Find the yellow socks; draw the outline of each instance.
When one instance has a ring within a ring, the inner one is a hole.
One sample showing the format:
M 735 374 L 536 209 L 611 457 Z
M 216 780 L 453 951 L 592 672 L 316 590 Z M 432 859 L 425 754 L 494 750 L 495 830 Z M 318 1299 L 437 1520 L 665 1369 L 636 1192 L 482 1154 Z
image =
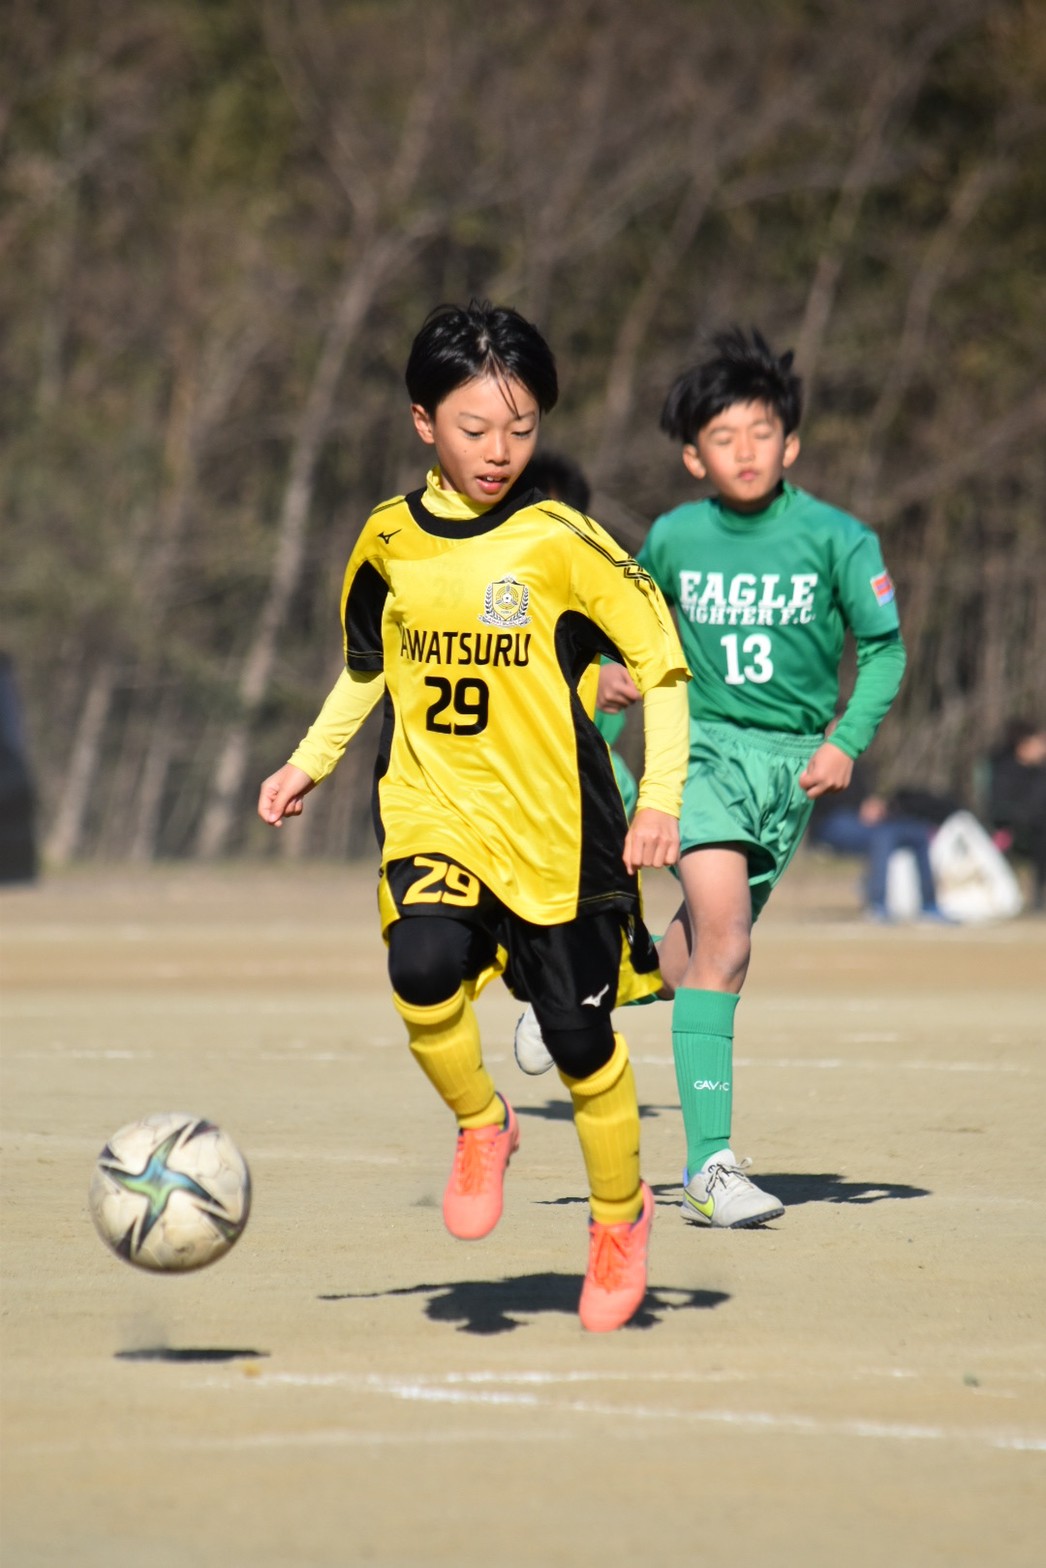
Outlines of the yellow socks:
M 575 1123 L 591 1190 L 591 1214 L 598 1223 L 610 1225 L 635 1222 L 642 1209 L 639 1162 L 639 1115 L 634 1079 L 624 1038 L 616 1034 L 613 1056 L 597 1072 L 582 1080 L 560 1074 L 572 1097 Z M 434 1087 L 456 1116 L 461 1127 L 472 1129 L 503 1124 L 505 1110 L 482 1060 L 478 1029 L 471 1004 L 461 988 L 450 1000 L 431 1006 L 415 1006 L 394 995 L 395 1005 L 407 1027 L 411 1052 Z
M 639 1115 L 634 1079 L 624 1037 L 615 1033 L 615 1049 L 608 1063 L 586 1079 L 574 1079 L 561 1072 L 560 1077 L 571 1093 L 575 1123 L 590 1184 L 592 1217 L 601 1224 L 631 1223 L 637 1219 L 642 1209 L 639 1160 Z
M 449 1000 L 430 1006 L 415 1006 L 394 994 L 394 1004 L 407 1026 L 411 1052 L 434 1087 L 456 1116 L 461 1127 L 472 1129 L 504 1123 L 504 1104 L 496 1094 L 493 1081 L 483 1065 L 478 1031 L 473 1008 L 460 987 Z

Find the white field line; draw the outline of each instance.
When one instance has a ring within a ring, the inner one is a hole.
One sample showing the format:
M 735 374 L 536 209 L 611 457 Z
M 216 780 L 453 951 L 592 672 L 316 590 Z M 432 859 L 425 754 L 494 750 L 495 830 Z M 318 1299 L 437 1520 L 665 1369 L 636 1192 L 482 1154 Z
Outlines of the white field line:
M 250 1163 L 252 1167 L 274 1161 L 301 1161 L 402 1167 L 402 1157 L 382 1153 L 371 1149 L 346 1150 L 340 1149 L 318 1152 L 314 1148 L 266 1146 L 262 1149 L 251 1148 Z M 16 1131 L 9 1128 L 0 1128 L 0 1146 L 8 1157 L 18 1147 L 39 1148 L 57 1151 L 89 1151 L 96 1156 L 101 1146 L 97 1137 L 55 1135 L 30 1131 Z
M 1039 1069 L 1007 1061 L 982 1061 L 903 1059 L 899 1061 L 839 1055 L 827 1057 L 790 1057 L 734 1056 L 734 1068 L 798 1071 L 845 1071 L 895 1074 L 899 1071 L 1001 1076 L 1039 1076 Z M 304 1042 L 289 1042 L 279 1050 L 253 1048 L 245 1038 L 239 1052 L 256 1062 L 341 1063 L 350 1064 L 365 1060 L 369 1051 L 404 1048 L 404 1042 L 398 1037 L 370 1034 L 364 1043 L 331 1050 L 309 1049 Z M 59 1039 L 44 1046 L 4 1051 L 7 1062 L 54 1060 L 118 1061 L 152 1061 L 156 1053 L 150 1049 L 72 1045 Z M 652 1067 L 674 1067 L 671 1053 L 651 1053 L 637 1049 L 630 1052 L 634 1064 Z M 857 1036 L 851 1042 L 857 1044 L 900 1042 L 900 1036 Z M 507 1054 L 488 1049 L 484 1057 L 490 1064 L 507 1060 Z M 228 1012 L 243 1017 L 241 1007 L 215 1008 L 214 1013 Z M 284 1009 L 257 1008 L 264 1015 Z M 300 1009 L 287 1007 L 286 1011 L 300 1016 Z M 839 1044 L 851 1043 L 845 1036 Z
M 42 1050 L 30 1050 L 7 1054 L 7 1060 L 32 1061 L 48 1060 L 127 1061 L 151 1061 L 158 1054 L 149 1050 L 71 1048 L 57 1041 L 53 1046 Z M 330 1051 L 280 1051 L 250 1050 L 250 1061 L 257 1063 L 291 1062 L 298 1065 L 310 1062 L 320 1064 L 328 1063 L 357 1064 L 367 1059 L 365 1051 L 347 1049 Z M 489 1062 L 496 1059 L 489 1054 L 484 1058 Z M 165 1060 L 169 1058 L 169 1050 L 162 1053 Z
M 462 1432 L 441 1427 L 440 1441 L 464 1445 L 496 1441 L 524 1445 L 572 1438 L 573 1428 L 548 1425 L 548 1416 L 612 1419 L 618 1432 L 627 1418 L 653 1424 L 728 1427 L 741 1432 L 865 1441 L 960 1444 L 1012 1453 L 1046 1454 L 1046 1434 L 852 1417 L 821 1418 L 795 1413 L 628 1403 L 599 1398 L 562 1397 L 557 1390 L 587 1385 L 703 1385 L 766 1382 L 766 1375 L 720 1369 L 706 1373 L 675 1370 L 636 1376 L 629 1372 L 575 1370 L 562 1373 L 539 1370 L 508 1372 L 480 1369 L 470 1372 L 415 1376 L 345 1373 L 264 1373 L 245 1379 L 231 1375 L 202 1377 L 195 1388 L 256 1395 L 267 1392 L 337 1389 L 412 1404 L 482 1409 L 515 1409 L 540 1413 L 542 1420 L 532 1428 L 471 1426 Z M 234 1451 L 356 1447 L 405 1447 L 432 1442 L 429 1426 L 414 1431 L 380 1430 L 368 1421 L 359 1427 L 325 1426 L 306 1431 L 263 1430 L 225 1436 L 198 1434 L 190 1439 L 161 1436 L 155 1440 L 138 1431 L 126 1438 L 106 1439 L 104 1448 Z M 884 1366 L 854 1369 L 847 1379 L 852 1383 L 877 1379 L 913 1381 L 925 1376 L 912 1368 Z M 78 1439 L 21 1443 L 20 1456 L 56 1455 L 81 1450 Z
M 494 1441 L 520 1446 L 569 1439 L 574 1435 L 561 1424 L 550 1427 L 547 1417 L 609 1418 L 617 1425 L 628 1420 L 731 1428 L 742 1433 L 841 1440 L 875 1440 L 896 1443 L 941 1443 L 975 1447 L 998 1452 L 1046 1454 L 1046 1435 L 1016 1433 L 854 1419 L 828 1420 L 767 1412 L 712 1409 L 697 1411 L 591 1401 L 540 1400 L 532 1396 L 459 1391 L 411 1390 L 406 1384 L 391 1397 L 433 1404 L 541 1411 L 541 1422 L 531 1430 L 501 1425 L 491 1428 L 472 1426 L 465 1432 L 440 1427 L 439 1444 L 486 1445 Z M 360 1428 L 326 1427 L 304 1432 L 259 1431 L 222 1437 L 201 1434 L 188 1440 L 161 1436 L 153 1440 L 143 1434 L 95 1442 L 106 1451 L 133 1449 L 137 1455 L 148 1449 L 225 1452 L 330 1448 L 409 1447 L 433 1442 L 430 1426 L 414 1431 L 380 1431 L 368 1424 Z M 51 1456 L 82 1451 L 82 1443 L 76 1440 L 20 1444 L 19 1456 Z M 619 1433 L 626 1441 L 631 1435 L 626 1425 Z
M 0 921 L 4 941 L 25 943 L 96 942 L 103 932 L 107 942 L 178 941 L 202 943 L 229 941 L 315 944 L 318 937 L 340 942 L 340 930 L 349 931 L 349 921 L 343 928 L 301 920 L 294 922 L 255 922 L 233 919 L 226 921 L 95 920 L 86 918 L 80 921 L 56 920 L 33 922 Z M 985 922 L 943 927 L 917 923 L 878 927 L 856 920 L 792 921 L 779 920 L 759 927 L 761 942 L 793 941 L 797 929 L 818 943 L 835 942 L 842 944 L 917 940 L 965 945 L 971 941 L 994 946 L 1031 943 L 1039 937 L 1023 922 Z
M 778 918 L 761 926 L 759 939 L 764 942 L 793 941 L 798 930 L 807 939 L 823 943 L 838 942 L 842 944 L 861 943 L 883 944 L 909 941 L 934 942 L 942 941 L 956 945 L 979 943 L 995 946 L 1031 943 L 1038 940 L 1038 932 L 1026 924 L 1015 921 L 971 921 L 948 926 L 918 922 L 898 922 L 879 925 L 859 919 L 798 921 Z
M 426 1425 L 415 1432 L 399 1431 L 381 1431 L 369 1426 L 359 1428 L 331 1427 L 302 1432 L 257 1431 L 235 1436 L 213 1436 L 202 1433 L 194 1438 L 158 1437 L 154 1440 L 145 1437 L 107 1438 L 104 1443 L 96 1439 L 93 1444 L 99 1452 L 145 1451 L 188 1452 L 233 1452 L 333 1448 L 402 1448 L 420 1444 L 430 1449 L 433 1439 L 432 1429 Z M 502 1423 L 488 1428 L 474 1426 L 459 1432 L 440 1430 L 439 1446 L 510 1443 L 517 1447 L 535 1443 L 545 1447 L 554 1439 L 566 1439 L 570 1434 L 563 1432 L 530 1431 L 523 1433 Z M 76 1439 L 19 1443 L 17 1453 L 19 1459 L 55 1457 L 65 1454 L 83 1454 L 83 1443 Z
M 330 926 L 319 927 L 302 923 L 258 925 L 233 922 L 226 924 L 165 924 L 161 922 L 132 922 L 109 924 L 85 920 L 82 924 L 67 923 L 31 924 L 2 926 L 4 942 L 39 943 L 97 943 L 102 934 L 107 945 L 123 942 L 134 944 L 148 941 L 163 945 L 173 942 L 187 942 L 207 947 L 217 942 L 235 941 L 250 944 L 269 942 L 282 945 L 293 942 L 315 946 L 318 937 L 337 943 L 343 939 L 343 933 Z
M 874 1438 L 898 1441 L 936 1441 L 973 1443 L 995 1449 L 1046 1453 L 1046 1433 L 1019 1433 L 851 1418 L 824 1419 L 797 1414 L 721 1409 L 701 1409 L 548 1396 L 541 1391 L 566 1384 L 620 1382 L 672 1383 L 713 1381 L 699 1374 L 685 1379 L 675 1372 L 636 1379 L 626 1372 L 610 1378 L 604 1373 L 569 1373 L 565 1375 L 537 1372 L 510 1374 L 483 1371 L 413 1378 L 379 1374 L 338 1376 L 338 1381 L 353 1389 L 407 1402 L 508 1407 L 542 1410 L 550 1413 L 690 1424 L 728 1426 L 751 1431 L 778 1432 L 817 1437 Z M 288 1386 L 330 1386 L 329 1375 L 263 1374 L 250 1382 L 261 1389 L 270 1383 Z
M 224 988 L 236 994 L 208 996 L 205 992 L 155 997 L 122 988 L 116 984 L 85 994 L 81 989 L 71 996 L 44 992 L 3 997 L 2 1015 L 6 1021 L 73 1018 L 80 1020 L 95 1002 L 108 1011 L 117 1007 L 122 1015 L 166 1018 L 175 1015 L 218 1017 L 312 1015 L 346 1017 L 347 997 L 343 992 L 313 992 L 306 996 L 297 993 L 288 997 L 259 996 L 233 982 Z M 367 1044 L 394 1038 L 368 1035 Z
M 636 1373 L 629 1371 L 571 1369 L 565 1372 L 542 1369 L 511 1371 L 480 1370 L 419 1375 L 414 1381 L 425 1385 L 479 1387 L 495 1385 L 543 1388 L 583 1384 L 706 1385 L 787 1382 L 792 1375 L 787 1369 L 761 1369 L 754 1371 L 723 1367 L 704 1370 L 682 1370 Z M 266 1370 L 259 1366 L 250 1381 L 255 1387 L 374 1388 L 398 1387 L 402 1380 L 397 1374 L 341 1372 L 298 1373 Z M 861 1383 L 880 1380 L 933 1382 L 951 1376 L 910 1367 L 886 1366 L 863 1366 L 832 1374 L 833 1382 Z M 1028 1345 L 1008 1347 L 1008 1354 L 1024 1354 L 1033 1362 L 1043 1347 L 1036 1342 Z M 1046 1379 L 1046 1370 L 1036 1365 L 1021 1375 L 1029 1385 Z M 231 1386 L 227 1375 L 208 1373 L 199 1386 Z M 984 1360 L 984 1351 L 978 1351 L 975 1359 Z
M 403 1403 L 485 1409 L 515 1409 L 540 1413 L 542 1419 L 533 1432 L 501 1428 L 499 1434 L 516 1442 L 547 1441 L 550 1432 L 566 1437 L 563 1427 L 549 1427 L 550 1416 L 611 1419 L 618 1431 L 628 1434 L 628 1420 L 661 1425 L 731 1428 L 740 1432 L 863 1441 L 959 1444 L 1012 1453 L 1046 1454 L 1046 1434 L 930 1423 L 887 1421 L 857 1416 L 823 1418 L 794 1413 L 724 1408 L 700 1408 L 557 1395 L 557 1387 L 589 1382 L 604 1384 L 616 1380 L 604 1373 L 559 1375 L 542 1372 L 509 1374 L 481 1371 L 470 1374 L 409 1377 L 378 1374 L 264 1374 L 250 1379 L 205 1377 L 196 1387 L 257 1392 L 338 1387 Z M 191 1440 L 161 1439 L 154 1445 L 140 1431 L 126 1441 L 138 1450 L 151 1446 L 238 1450 L 256 1448 L 356 1446 L 373 1443 L 410 1445 L 431 1440 L 431 1432 L 378 1432 L 368 1423 L 360 1428 L 319 1427 L 307 1432 L 252 1431 L 249 1435 L 198 1436 Z M 442 1427 L 440 1441 L 486 1442 L 486 1430 L 453 1434 Z M 640 1379 L 619 1373 L 619 1382 L 683 1382 L 678 1372 Z M 72 1444 L 25 1445 L 37 1452 L 60 1452 Z
M 734 1056 L 734 1067 L 807 1071 L 812 1070 L 836 1071 L 841 1070 L 894 1074 L 900 1070 L 911 1071 L 1029 1076 L 1036 1070 L 1019 1064 L 1003 1062 L 987 1062 L 911 1060 L 891 1061 L 840 1056 L 819 1058 Z M 674 1066 L 673 1056 L 631 1052 L 632 1059 L 636 1064 L 652 1066 Z

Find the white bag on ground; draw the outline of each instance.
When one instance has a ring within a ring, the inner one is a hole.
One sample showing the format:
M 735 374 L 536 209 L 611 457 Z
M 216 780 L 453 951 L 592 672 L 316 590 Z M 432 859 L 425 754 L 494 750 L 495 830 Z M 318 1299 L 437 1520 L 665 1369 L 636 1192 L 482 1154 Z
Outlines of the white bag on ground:
M 930 844 L 930 859 L 936 883 L 938 904 L 944 914 L 963 924 L 1013 918 L 1024 908 L 1022 892 L 1014 871 L 975 816 L 967 811 L 958 811 L 949 816 L 940 826 Z

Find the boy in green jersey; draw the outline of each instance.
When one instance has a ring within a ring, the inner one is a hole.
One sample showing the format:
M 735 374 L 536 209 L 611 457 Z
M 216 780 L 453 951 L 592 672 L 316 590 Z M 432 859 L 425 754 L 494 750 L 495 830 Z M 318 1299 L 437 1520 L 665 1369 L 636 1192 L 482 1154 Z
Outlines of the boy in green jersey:
M 731 1149 L 733 1016 L 750 961 L 752 926 L 803 836 L 815 799 L 848 786 L 854 760 L 868 746 L 899 688 L 905 662 L 892 585 L 875 535 L 859 521 L 784 481 L 798 454 L 801 387 L 789 353 L 777 356 L 758 333 L 733 328 L 714 337 L 712 356 L 680 376 L 668 394 L 660 424 L 681 445 L 684 466 L 692 476 L 715 486 L 711 499 L 685 503 L 657 519 L 637 557 L 673 606 L 689 668 L 690 760 L 681 818 L 679 875 L 685 900 L 659 946 L 660 969 L 673 1002 L 673 1048 L 687 1142 L 683 1214 L 700 1225 L 726 1227 L 757 1225 L 784 1213 L 781 1203 L 752 1184 Z M 829 742 L 824 731 L 837 709 L 839 666 L 847 628 L 857 640 L 855 689 Z M 626 706 L 639 695 L 622 667 L 608 663 L 600 677 L 600 707 Z

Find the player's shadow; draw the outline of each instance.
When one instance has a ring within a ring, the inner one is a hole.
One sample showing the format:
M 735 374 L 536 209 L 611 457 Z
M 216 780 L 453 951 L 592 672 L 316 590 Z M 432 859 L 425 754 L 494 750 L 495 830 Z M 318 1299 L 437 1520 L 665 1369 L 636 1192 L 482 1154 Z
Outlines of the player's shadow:
M 758 1178 L 759 1184 L 780 1199 L 786 1209 L 808 1203 L 825 1203 L 866 1205 L 883 1201 L 914 1199 L 932 1195 L 930 1189 L 904 1184 L 849 1180 L 836 1173 L 814 1173 L 806 1174 L 784 1173 L 763 1175 L 760 1171 Z M 651 1185 L 656 1200 L 670 1205 L 682 1202 L 682 1186 L 678 1181 Z M 588 1207 L 588 1195 L 575 1194 L 532 1200 L 540 1206 Z M 756 1229 L 769 1229 L 773 1226 L 763 1226 Z
M 573 1120 L 573 1106 L 568 1098 L 563 1100 L 551 1099 L 540 1105 L 524 1106 L 513 1101 L 513 1107 L 518 1118 L 530 1117 L 552 1121 L 569 1122 Z M 639 1108 L 639 1115 L 641 1120 L 658 1118 L 663 1114 L 671 1113 L 678 1114 L 678 1104 L 673 1105 L 641 1104 Z
M 779 1198 L 786 1208 L 817 1202 L 826 1203 L 864 1205 L 885 1201 L 915 1199 L 932 1195 L 930 1189 L 906 1184 L 845 1179 L 840 1173 L 760 1173 L 757 1178 L 758 1184 Z
M 512 1332 L 527 1325 L 525 1320 L 546 1313 L 557 1313 L 576 1319 L 581 1283 L 578 1276 L 549 1272 L 493 1280 L 413 1285 L 379 1292 L 322 1294 L 319 1300 L 337 1302 L 409 1296 L 425 1296 L 425 1315 L 434 1322 L 458 1325 L 458 1331 L 483 1336 Z M 724 1292 L 650 1286 L 641 1308 L 626 1327 L 645 1331 L 659 1324 L 668 1311 L 713 1309 L 730 1298 Z
M 177 1363 L 222 1363 L 235 1360 L 267 1358 L 271 1352 L 248 1348 L 202 1347 L 179 1347 L 155 1346 L 115 1352 L 114 1358 L 129 1361 L 157 1361 Z

